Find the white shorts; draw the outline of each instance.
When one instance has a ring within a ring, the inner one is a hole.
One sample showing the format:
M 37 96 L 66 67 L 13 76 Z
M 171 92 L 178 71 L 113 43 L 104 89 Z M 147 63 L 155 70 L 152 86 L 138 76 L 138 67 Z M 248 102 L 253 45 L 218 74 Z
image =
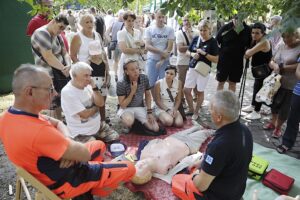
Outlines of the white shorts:
M 101 96 L 107 96 L 108 90 L 108 88 L 106 87 L 102 87 L 105 80 L 105 77 L 92 77 L 93 80 L 96 86 L 98 87 L 101 94 Z
M 204 77 L 193 68 L 189 68 L 188 72 L 187 73 L 184 87 L 187 88 L 195 88 L 196 84 L 197 86 L 197 91 L 199 92 L 203 92 L 205 89 L 210 77 L 210 74 L 209 74 L 205 77 Z
M 122 115 L 126 112 L 127 112 L 131 113 L 134 117 L 134 118 L 138 120 L 143 124 L 147 122 L 148 121 L 147 118 L 147 114 L 146 107 L 129 107 L 124 109 L 120 108 L 117 113 L 117 115 L 121 120 Z

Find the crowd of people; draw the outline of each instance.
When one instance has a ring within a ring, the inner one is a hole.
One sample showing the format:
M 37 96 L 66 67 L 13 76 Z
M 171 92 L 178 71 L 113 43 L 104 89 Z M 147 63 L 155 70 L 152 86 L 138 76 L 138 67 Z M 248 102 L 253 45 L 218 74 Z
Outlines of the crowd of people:
M 119 140 L 119 134 L 106 121 L 106 102 L 107 92 L 113 79 L 117 81 L 116 92 L 118 99 L 118 109 L 116 114 L 125 129 L 131 129 L 137 121 L 149 131 L 156 133 L 160 131 L 160 126 L 175 127 L 182 127 L 187 115 L 191 115 L 192 121 L 200 118 L 200 112 L 204 99 L 204 92 L 211 75 L 212 62 L 217 66 L 216 79 L 218 85 L 210 103 L 211 120 L 218 128 L 201 161 L 192 165 L 200 170 L 193 174 L 192 181 L 199 194 L 207 199 L 241 199 L 245 190 L 248 166 L 252 156 L 253 142 L 250 130 L 239 121 L 240 109 L 249 113 L 245 118 L 253 120 L 261 118 L 260 111 L 262 103 L 256 101 L 256 95 L 263 85 L 264 79 L 272 73 L 282 74 L 281 85 L 271 106 L 272 120 L 264 125 L 262 129 L 273 130 L 272 137 L 278 138 L 283 136 L 282 144 L 277 147 L 278 153 L 284 153 L 293 147 L 299 130 L 300 60 L 300 39 L 296 27 L 288 32 L 279 33 L 281 16 L 271 17 L 271 24 L 267 26 L 259 22 L 249 25 L 237 16 L 219 29 L 214 37 L 212 24 L 209 19 L 202 19 L 195 27 L 187 14 L 182 19 L 182 25 L 178 30 L 166 24 L 166 17 L 162 9 L 156 10 L 152 17 L 146 18 L 128 10 L 120 10 L 115 18 L 110 9 L 105 15 L 97 12 L 95 8 L 77 12 L 70 10 L 58 14 L 51 19 L 53 0 L 40 0 L 42 9 L 28 24 L 27 35 L 30 36 L 35 65 L 23 64 L 14 72 L 12 86 L 15 97 L 14 104 L 0 117 L 0 137 L 10 160 L 16 165 L 26 169 L 61 198 L 92 199 L 92 195 L 107 196 L 123 182 L 133 179 L 143 183 L 150 180 L 153 172 L 165 173 L 184 157 L 196 152 L 208 134 L 193 128 L 160 141 L 151 141 L 144 149 L 140 161 L 135 165 L 127 161 L 111 162 L 103 162 L 106 145 Z M 245 60 L 251 59 L 251 67 L 254 78 L 252 105 L 242 108 L 235 93 L 237 84 L 241 81 Z M 269 71 L 262 77 L 258 77 L 253 69 L 263 67 Z M 177 55 L 176 65 L 171 65 L 170 60 L 173 54 Z M 284 121 L 287 121 L 287 127 L 283 135 L 281 131 Z M 41 110 L 49 110 L 48 115 L 41 114 Z M 26 129 L 19 128 L 19 124 L 26 124 Z M 110 69 L 114 71 L 115 76 L 111 78 Z M 273 31 L 269 38 L 267 28 Z M 109 67 L 109 59 L 113 59 L 113 64 Z M 228 90 L 224 89 L 224 84 L 228 82 Z M 187 106 L 187 112 L 183 111 L 183 106 Z

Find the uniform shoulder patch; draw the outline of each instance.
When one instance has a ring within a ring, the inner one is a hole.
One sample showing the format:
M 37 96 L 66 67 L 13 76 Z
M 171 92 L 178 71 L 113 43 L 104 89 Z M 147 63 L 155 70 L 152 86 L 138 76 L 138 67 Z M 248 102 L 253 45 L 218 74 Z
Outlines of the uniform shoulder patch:
M 207 155 L 205 161 L 207 163 L 210 165 L 211 165 L 213 161 L 213 157 L 212 157 L 209 155 Z

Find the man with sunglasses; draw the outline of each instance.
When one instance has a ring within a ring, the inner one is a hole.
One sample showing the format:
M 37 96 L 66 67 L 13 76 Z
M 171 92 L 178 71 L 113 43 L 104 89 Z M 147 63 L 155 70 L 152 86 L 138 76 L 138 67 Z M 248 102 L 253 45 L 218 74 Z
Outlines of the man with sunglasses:
M 70 58 L 65 47 L 63 40 L 60 34 L 65 28 L 68 24 L 68 21 L 65 15 L 61 14 L 57 16 L 46 25 L 39 28 L 34 32 L 31 38 L 32 51 L 36 65 L 42 66 L 48 69 L 50 73 L 53 78 L 54 85 L 58 94 L 68 81 L 69 73 L 71 62 Z M 59 95 L 54 98 L 52 103 L 52 107 L 55 111 L 55 118 L 61 119 L 60 97 Z
M 68 128 L 60 121 L 50 117 L 40 114 L 41 110 L 47 109 L 51 103 L 51 99 L 57 95 L 53 87 L 51 78 L 48 73 L 44 68 L 28 64 L 20 66 L 13 74 L 12 89 L 15 97 L 14 104 L 0 117 L 0 138 L 9 159 L 18 167 L 22 167 L 61 198 L 71 198 L 74 200 L 84 199 L 93 200 L 93 195 L 100 196 L 107 196 L 118 187 L 119 183 L 130 180 L 135 173 L 135 167 L 129 162 L 102 162 L 105 151 L 105 144 L 101 141 L 91 141 L 83 144 L 68 138 L 69 132 Z

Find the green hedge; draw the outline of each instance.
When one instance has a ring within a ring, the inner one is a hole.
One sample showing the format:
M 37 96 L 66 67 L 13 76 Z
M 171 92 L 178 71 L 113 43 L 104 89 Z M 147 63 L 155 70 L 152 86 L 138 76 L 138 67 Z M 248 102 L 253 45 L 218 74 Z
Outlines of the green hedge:
M 29 6 L 24 3 L 20 3 L 16 0 L 0 0 L 0 20 L 1 18 L 0 27 L 0 59 L 1 63 L 0 68 L 0 94 L 4 94 L 11 91 L 11 81 L 13 72 L 20 64 L 25 63 L 33 63 L 33 59 L 30 46 L 30 38 L 26 34 L 26 28 L 31 16 L 26 13 L 31 10 Z

